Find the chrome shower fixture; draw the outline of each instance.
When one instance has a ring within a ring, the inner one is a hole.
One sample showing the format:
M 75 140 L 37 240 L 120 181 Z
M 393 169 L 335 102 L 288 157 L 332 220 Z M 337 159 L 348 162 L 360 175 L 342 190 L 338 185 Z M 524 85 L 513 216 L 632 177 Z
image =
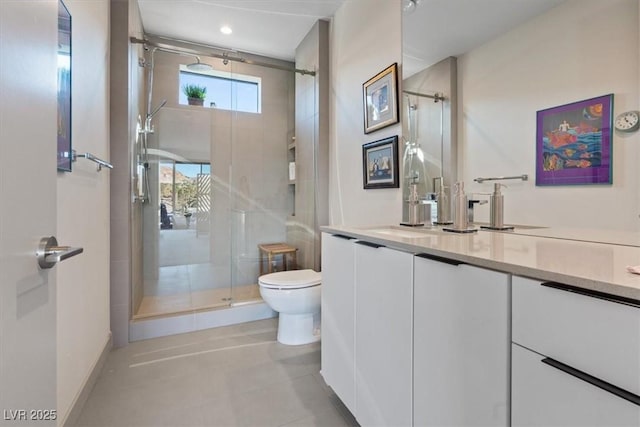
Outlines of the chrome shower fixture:
M 402 8 L 403 12 L 409 14 L 413 13 L 417 9 L 421 2 L 421 0 L 403 0 L 402 3 Z
M 165 98 L 156 109 L 152 112 L 147 114 L 147 118 L 148 120 L 152 119 L 155 114 L 163 107 L 166 105 L 167 101 Z
M 186 66 L 188 70 L 199 72 L 208 72 L 213 70 L 213 68 L 210 64 L 202 63 L 199 56 L 194 55 L 196 59 L 197 62 L 188 64 Z
M 151 121 L 152 119 L 157 113 L 162 108 L 166 105 L 167 101 L 165 98 L 159 105 L 156 109 L 146 115 L 145 124 L 144 128 L 139 130 L 139 133 L 145 135 L 149 134 L 153 134 L 154 132 L 153 126 L 151 125 Z M 145 144 L 146 146 L 146 142 L 145 140 Z

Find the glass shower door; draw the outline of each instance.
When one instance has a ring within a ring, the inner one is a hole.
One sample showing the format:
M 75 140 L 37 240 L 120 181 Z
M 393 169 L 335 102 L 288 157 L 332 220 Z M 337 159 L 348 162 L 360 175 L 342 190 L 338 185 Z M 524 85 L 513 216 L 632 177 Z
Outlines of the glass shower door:
M 231 283 L 233 304 L 239 304 L 260 300 L 258 281 L 260 273 L 260 253 L 257 245 L 275 243 L 287 243 L 287 225 L 292 213 L 293 194 L 290 185 L 289 174 L 288 145 L 294 133 L 294 75 L 289 71 L 277 70 L 248 64 L 234 63 L 232 69 L 239 75 L 257 78 L 260 102 L 257 111 L 236 111 L 232 113 L 233 129 L 231 135 L 230 201 L 231 225 Z M 232 96 L 236 105 L 241 105 L 248 94 L 239 87 L 234 89 Z M 281 261 L 270 267 L 274 271 L 283 269 Z M 288 268 L 298 268 L 290 264 Z

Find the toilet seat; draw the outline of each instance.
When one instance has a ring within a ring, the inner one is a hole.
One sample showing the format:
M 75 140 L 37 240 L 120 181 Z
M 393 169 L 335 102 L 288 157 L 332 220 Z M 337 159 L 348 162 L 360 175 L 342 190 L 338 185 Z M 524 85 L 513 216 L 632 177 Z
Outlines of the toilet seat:
M 310 269 L 303 270 L 292 270 L 267 274 L 259 277 L 259 285 L 265 288 L 286 290 L 308 288 L 321 285 L 321 275 L 322 274 Z

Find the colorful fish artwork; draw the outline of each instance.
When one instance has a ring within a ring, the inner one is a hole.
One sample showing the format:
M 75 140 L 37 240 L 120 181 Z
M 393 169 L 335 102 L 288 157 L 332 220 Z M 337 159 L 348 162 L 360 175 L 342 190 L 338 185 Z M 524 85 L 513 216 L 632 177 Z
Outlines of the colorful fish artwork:
M 611 168 L 610 158 L 611 110 L 613 94 L 597 98 L 538 111 L 537 135 L 537 176 L 536 181 L 538 185 L 549 185 L 604 182 L 610 183 Z

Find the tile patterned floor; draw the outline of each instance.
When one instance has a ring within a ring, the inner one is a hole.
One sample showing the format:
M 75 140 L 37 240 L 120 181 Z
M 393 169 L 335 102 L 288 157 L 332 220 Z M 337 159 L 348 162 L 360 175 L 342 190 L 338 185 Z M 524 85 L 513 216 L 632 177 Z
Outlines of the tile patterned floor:
M 112 351 L 98 380 L 78 420 L 77 426 L 131 427 L 137 426 L 358 426 L 355 420 L 323 380 L 320 374 L 320 343 L 298 346 L 286 346 L 276 342 L 277 318 L 132 343 L 128 347 Z

